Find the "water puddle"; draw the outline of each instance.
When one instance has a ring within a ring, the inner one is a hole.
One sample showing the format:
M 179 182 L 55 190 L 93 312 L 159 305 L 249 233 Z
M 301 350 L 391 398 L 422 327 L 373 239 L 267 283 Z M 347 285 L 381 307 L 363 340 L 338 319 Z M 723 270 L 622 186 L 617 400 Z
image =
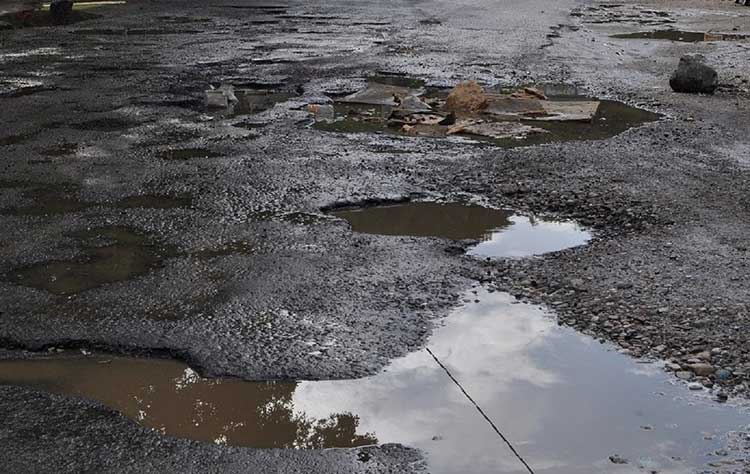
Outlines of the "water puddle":
M 611 35 L 612 38 L 627 39 L 644 39 L 667 40 L 681 42 L 727 41 L 740 41 L 750 39 L 750 35 L 738 34 L 711 33 L 699 32 L 693 32 L 667 29 L 661 30 L 620 34 Z
M 233 86 L 232 93 L 237 100 L 232 102 L 225 103 L 226 107 L 222 107 L 216 111 L 217 115 L 227 118 L 231 118 L 248 115 L 256 114 L 273 108 L 276 104 L 284 102 L 300 95 L 297 91 L 286 90 L 274 87 L 274 83 L 269 85 L 248 83 Z
M 573 222 L 549 222 L 530 217 L 519 216 L 510 211 L 457 203 L 417 202 L 407 202 L 388 205 L 366 207 L 346 208 L 333 211 L 331 215 L 346 220 L 354 232 L 384 235 L 400 235 L 420 237 L 440 237 L 455 240 L 471 239 L 481 241 L 468 250 L 467 254 L 479 257 L 516 257 L 540 254 L 585 244 L 592 236 Z
M 193 147 L 191 148 L 171 148 L 158 153 L 159 157 L 166 160 L 186 160 L 198 158 L 205 159 L 219 157 L 223 154 L 201 147 Z
M 365 89 L 335 100 L 332 111 L 329 106 L 310 106 L 314 119 L 313 128 L 323 131 L 345 133 L 371 133 L 440 138 L 455 136 L 504 147 L 526 146 L 557 142 L 606 139 L 643 124 L 658 120 L 660 115 L 615 101 L 593 99 L 579 94 L 574 88 L 553 84 L 510 90 L 494 88 L 483 89 L 484 105 L 478 109 L 454 112 L 448 89 L 424 87 L 424 82 L 417 79 L 397 76 L 378 76 L 371 78 Z
M 80 145 L 77 143 L 63 143 L 58 145 L 57 145 L 46 148 L 41 151 L 43 155 L 51 157 L 65 157 L 75 155 L 80 149 Z
M 0 137 L 0 146 L 11 146 L 23 143 L 40 134 L 42 130 L 36 130 L 38 131 L 27 132 L 11 135 L 3 137 Z
M 157 266 L 173 251 L 169 247 L 156 245 L 145 236 L 125 227 L 106 227 L 72 234 L 75 238 L 80 239 L 85 249 L 84 254 L 72 260 L 45 262 L 25 268 L 12 271 L 6 276 L 17 284 L 43 290 L 59 296 L 68 296 L 109 284 L 128 280 L 146 273 Z
M 112 132 L 127 130 L 138 125 L 137 123 L 127 120 L 119 118 L 100 118 L 78 123 L 72 124 L 69 127 L 79 130 L 89 131 Z
M 186 208 L 191 206 L 193 199 L 189 196 L 169 196 L 163 195 L 147 194 L 127 197 L 117 202 L 116 207 L 123 208 L 137 208 L 160 209 L 165 209 Z
M 508 294 L 480 290 L 465 297 L 475 301 L 455 310 L 431 338 L 427 348 L 393 361 L 383 373 L 359 380 L 300 382 L 246 382 L 230 379 L 204 379 L 180 362 L 103 356 L 60 356 L 44 359 L 0 362 L 0 383 L 32 386 L 43 390 L 95 399 L 164 434 L 237 446 L 304 448 L 352 447 L 377 443 L 398 442 L 424 450 L 432 473 L 516 473 L 527 472 L 477 409 L 477 405 L 537 473 L 580 474 L 660 472 L 669 473 L 697 472 L 709 462 L 727 462 L 723 469 L 730 469 L 734 454 L 724 450 L 725 434 L 748 426 L 750 415 L 737 407 L 712 403 L 671 381 L 656 364 L 641 364 L 567 328 L 562 328 L 538 307 L 516 304 Z M 311 358 L 318 354 L 317 341 L 310 341 Z
M 53 17 L 48 10 L 36 10 L 31 12 L 15 13 L 11 13 L 0 15 L 0 22 L 6 23 L 16 28 L 41 27 L 46 27 L 68 25 L 98 18 L 101 16 L 84 11 L 74 10 L 63 17 Z
M 33 200 L 33 203 L 25 206 L 1 210 L 0 214 L 4 215 L 23 216 L 45 216 L 78 212 L 83 211 L 91 205 L 75 198 L 72 192 L 67 192 L 63 189 L 53 188 L 38 188 L 23 192 L 25 198 Z

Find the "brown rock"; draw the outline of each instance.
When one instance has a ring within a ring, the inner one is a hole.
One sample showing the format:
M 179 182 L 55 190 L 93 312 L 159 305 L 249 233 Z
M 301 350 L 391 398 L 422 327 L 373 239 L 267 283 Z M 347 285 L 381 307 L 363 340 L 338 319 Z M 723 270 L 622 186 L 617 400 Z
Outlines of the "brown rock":
M 696 364 L 692 364 L 688 366 L 688 369 L 694 373 L 699 376 L 707 376 L 714 373 L 716 369 L 712 365 L 703 363 L 698 363 Z
M 469 81 L 457 85 L 448 95 L 445 108 L 449 111 L 459 113 L 474 113 L 479 112 L 487 108 L 488 104 L 488 98 L 481 86 L 474 81 Z

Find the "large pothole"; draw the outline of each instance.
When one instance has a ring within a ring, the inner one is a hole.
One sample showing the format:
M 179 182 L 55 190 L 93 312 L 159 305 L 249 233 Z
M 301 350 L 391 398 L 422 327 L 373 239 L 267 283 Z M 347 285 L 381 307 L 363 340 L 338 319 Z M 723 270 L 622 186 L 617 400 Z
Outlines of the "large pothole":
M 498 87 L 480 89 L 478 85 L 470 93 L 475 94 L 477 103 L 460 104 L 451 97 L 460 97 L 462 91 L 427 87 L 420 80 L 400 77 L 377 76 L 371 79 L 365 89 L 335 100 L 333 105 L 313 105 L 309 107 L 315 118 L 314 128 L 324 131 L 346 133 L 373 133 L 440 138 L 461 137 L 506 147 L 523 146 L 566 141 L 606 139 L 643 124 L 658 120 L 658 114 L 611 100 L 601 100 L 583 95 L 575 87 L 556 84 L 543 84 L 533 88 L 505 89 Z
M 585 244 L 591 238 L 591 234 L 573 222 L 550 221 L 530 216 L 517 215 L 512 211 L 461 203 L 419 202 L 405 202 L 376 206 L 342 208 L 332 211 L 331 215 L 346 220 L 355 232 L 383 235 L 398 235 L 420 237 L 439 237 L 454 240 L 475 240 L 480 241 L 468 250 L 469 255 L 481 257 L 518 257 L 545 253 Z
M 424 450 L 432 473 L 518 473 L 526 472 L 487 420 L 491 420 L 536 472 L 579 474 L 610 472 L 697 472 L 709 462 L 742 469 L 734 453 L 725 449 L 725 435 L 750 425 L 750 415 L 734 406 L 713 404 L 707 400 L 707 392 L 689 392 L 684 385 L 672 382 L 657 363 L 641 364 L 567 328 L 561 327 L 540 308 L 516 303 L 508 294 L 478 289 L 465 295 L 465 305 L 452 313 L 430 339 L 427 348 L 393 361 L 382 374 L 358 380 L 285 382 L 248 382 L 230 379 L 204 379 L 184 364 L 169 360 L 77 355 L 0 362 L 0 383 L 31 386 L 43 390 L 96 400 L 163 434 L 236 446 L 299 448 L 349 447 L 377 443 L 398 442 Z M 321 341 L 310 340 L 309 357 L 318 357 L 326 348 Z

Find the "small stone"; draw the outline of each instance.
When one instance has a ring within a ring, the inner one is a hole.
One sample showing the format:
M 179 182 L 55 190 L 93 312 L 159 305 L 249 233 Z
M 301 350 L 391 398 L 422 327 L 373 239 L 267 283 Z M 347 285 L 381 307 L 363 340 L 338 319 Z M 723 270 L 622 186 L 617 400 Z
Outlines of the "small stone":
M 728 396 L 727 394 L 723 392 L 720 392 L 716 394 L 716 397 L 717 401 L 722 402 L 722 403 L 727 401 L 728 400 Z
M 716 374 L 716 378 L 719 380 L 727 380 L 731 378 L 732 376 L 732 372 L 726 369 L 720 369 L 714 374 Z
M 697 364 L 692 364 L 688 366 L 689 370 L 690 370 L 694 373 L 699 376 L 707 376 L 713 374 L 716 370 L 712 365 L 704 363 L 695 363 Z
M 628 464 L 628 459 L 624 458 L 617 454 L 610 456 L 609 459 L 613 464 Z
M 688 384 L 688 389 L 692 391 L 699 391 L 704 389 L 702 388 L 704 388 L 702 384 L 697 382 L 692 382 Z
M 667 362 L 665 365 L 665 366 L 668 370 L 675 371 L 680 371 L 681 369 L 681 365 L 673 362 Z
M 693 379 L 694 375 L 692 372 L 688 371 L 677 371 L 676 373 L 675 371 L 675 376 L 680 379 L 688 381 Z

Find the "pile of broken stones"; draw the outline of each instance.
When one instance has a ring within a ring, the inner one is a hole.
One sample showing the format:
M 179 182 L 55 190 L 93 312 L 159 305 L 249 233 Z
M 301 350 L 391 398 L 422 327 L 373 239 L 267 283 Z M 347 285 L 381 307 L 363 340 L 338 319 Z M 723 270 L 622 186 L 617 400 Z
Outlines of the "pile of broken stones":
M 339 100 L 339 104 L 363 106 L 355 111 L 350 110 L 347 118 L 360 121 L 380 122 L 407 135 L 419 136 L 442 137 L 453 135 L 468 135 L 500 140 L 521 140 L 530 136 L 549 133 L 546 129 L 528 124 L 536 122 L 591 122 L 596 114 L 600 103 L 592 100 L 551 100 L 539 89 L 527 87 L 507 93 L 490 92 L 473 81 L 460 83 L 445 96 L 439 94 L 427 95 L 425 89 L 370 82 L 366 88 Z M 318 120 L 342 120 L 343 116 L 335 119 L 332 107 L 314 104 L 307 108 Z

